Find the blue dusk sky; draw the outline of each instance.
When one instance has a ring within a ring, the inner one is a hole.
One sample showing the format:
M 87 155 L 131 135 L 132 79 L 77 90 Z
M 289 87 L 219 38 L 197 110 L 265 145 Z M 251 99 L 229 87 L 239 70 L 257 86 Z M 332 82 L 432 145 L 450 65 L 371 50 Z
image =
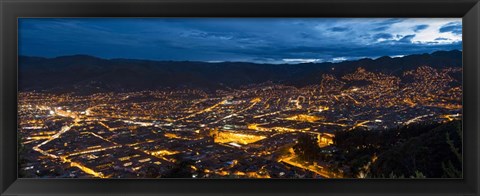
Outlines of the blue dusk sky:
M 19 55 L 49 57 L 83 54 L 106 58 L 121 58 L 182 61 L 205 61 L 210 62 L 235 61 L 268 63 L 334 62 L 364 58 L 375 58 L 383 56 L 395 57 L 412 54 L 429 53 L 440 50 L 462 50 L 462 22 L 460 18 L 344 18 L 127 18 L 21 18 L 19 22 Z

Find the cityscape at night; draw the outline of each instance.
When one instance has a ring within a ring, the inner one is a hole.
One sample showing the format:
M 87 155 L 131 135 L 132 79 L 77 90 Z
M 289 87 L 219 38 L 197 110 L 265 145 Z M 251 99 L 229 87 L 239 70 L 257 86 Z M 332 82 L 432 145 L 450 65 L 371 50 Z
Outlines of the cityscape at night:
M 25 19 L 19 20 L 18 164 L 18 176 L 24 178 L 281 178 L 462 178 L 462 64 L 461 19 L 287 19 Z

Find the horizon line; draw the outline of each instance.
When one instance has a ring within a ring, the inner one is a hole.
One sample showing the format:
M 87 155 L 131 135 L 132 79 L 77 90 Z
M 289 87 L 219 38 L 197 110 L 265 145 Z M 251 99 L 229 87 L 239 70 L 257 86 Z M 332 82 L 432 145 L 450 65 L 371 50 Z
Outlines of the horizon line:
M 263 64 L 275 65 L 288 64 L 292 65 L 305 64 L 317 64 L 330 63 L 334 64 L 351 61 L 366 60 L 375 60 L 386 57 L 391 58 L 401 58 L 414 55 L 423 55 L 427 54 L 431 55 L 437 52 L 451 52 L 458 51 L 463 53 L 463 49 L 455 49 L 451 50 L 440 50 L 429 52 L 408 54 L 404 55 L 390 55 L 392 56 L 387 55 L 375 57 L 363 57 L 348 59 L 344 57 L 336 57 L 332 59 L 339 58 L 344 58 L 344 60 L 336 61 L 320 61 L 321 59 L 294 58 L 289 58 L 279 59 L 279 63 L 268 62 L 252 61 L 244 61 L 236 60 L 232 61 L 226 60 L 209 60 L 205 61 L 199 60 L 167 60 L 153 59 L 131 58 L 124 58 L 118 57 L 110 58 L 102 57 L 86 54 L 78 54 L 64 55 L 52 57 L 28 55 L 18 55 L 18 57 L 40 58 L 49 59 L 55 59 L 65 57 L 70 57 L 81 56 L 94 58 L 104 60 L 134 60 L 141 61 L 164 62 L 197 62 L 214 64 L 223 63 L 240 63 Z M 305 60 L 305 63 L 300 61 Z M 297 62 L 295 63 L 288 63 L 290 62 Z M 306 61 L 313 60 L 310 62 Z

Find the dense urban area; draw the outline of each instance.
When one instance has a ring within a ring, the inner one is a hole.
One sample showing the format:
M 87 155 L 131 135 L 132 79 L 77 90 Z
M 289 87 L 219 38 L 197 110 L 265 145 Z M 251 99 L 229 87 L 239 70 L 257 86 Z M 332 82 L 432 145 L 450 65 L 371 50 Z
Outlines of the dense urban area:
M 273 82 L 268 82 L 246 85 L 236 88 L 209 91 L 191 88 L 181 89 L 165 89 L 124 92 L 98 92 L 90 94 L 60 93 L 37 91 L 20 91 L 18 108 L 19 132 L 19 176 L 26 178 L 349 178 L 411 177 L 420 178 L 461 177 L 461 150 L 462 81 L 452 76 L 462 72 L 461 67 L 434 68 L 430 66 L 420 66 L 410 70 L 405 70 L 400 76 L 372 71 L 359 67 L 353 72 L 339 75 L 324 73 L 317 83 L 301 87 Z M 427 157 L 435 153 L 444 153 L 433 158 Z

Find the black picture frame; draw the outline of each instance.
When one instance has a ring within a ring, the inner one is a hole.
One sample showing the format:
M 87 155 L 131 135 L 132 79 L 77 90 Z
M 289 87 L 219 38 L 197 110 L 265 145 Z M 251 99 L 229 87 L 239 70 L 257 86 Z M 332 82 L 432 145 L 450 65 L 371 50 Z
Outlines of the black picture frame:
M 1 61 L 0 72 L 0 195 L 214 195 L 479 195 L 479 126 L 480 50 L 480 4 L 478 0 L 300 0 L 136 0 L 61 0 L 0 0 L 0 57 Z M 253 179 L 157 179 L 17 179 L 17 141 L 16 137 L 17 123 L 17 21 L 18 17 L 459 17 L 463 18 L 464 106 L 464 141 L 463 145 L 464 161 L 464 179 L 328 179 L 316 180 L 312 179 L 292 180 L 275 179 L 271 180 Z

